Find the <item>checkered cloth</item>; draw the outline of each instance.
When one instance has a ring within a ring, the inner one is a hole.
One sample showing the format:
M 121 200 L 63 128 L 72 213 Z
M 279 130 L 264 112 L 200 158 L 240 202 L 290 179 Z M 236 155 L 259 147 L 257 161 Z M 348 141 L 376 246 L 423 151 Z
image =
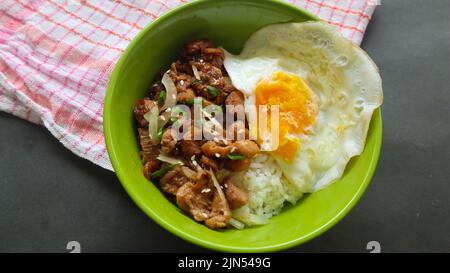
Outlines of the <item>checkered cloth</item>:
M 153 20 L 167 11 L 187 1 L 178 0 L 28 0 L 0 0 L 0 110 L 4 111 L 37 124 L 42 124 L 65 146 L 79 156 L 87 159 L 107 169 L 112 169 L 105 146 L 102 124 L 103 101 L 110 74 L 121 53 L 137 33 Z M 361 42 L 365 29 L 375 8 L 376 0 L 290 0 L 290 2 L 315 14 L 339 28 L 345 36 L 357 44 Z

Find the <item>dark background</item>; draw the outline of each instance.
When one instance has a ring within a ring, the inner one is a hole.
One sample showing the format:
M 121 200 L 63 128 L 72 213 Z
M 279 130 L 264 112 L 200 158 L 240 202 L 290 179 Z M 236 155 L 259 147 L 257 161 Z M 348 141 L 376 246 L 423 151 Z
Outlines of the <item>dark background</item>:
M 318 238 L 288 251 L 293 252 L 367 252 L 366 246 L 369 241 L 380 241 L 382 252 L 450 252 L 450 124 L 450 0 L 384 0 L 376 10 L 362 46 L 379 65 L 384 83 L 385 101 L 383 107 L 383 145 L 380 161 L 372 183 L 357 205 L 340 223 Z M 180 239 L 161 228 L 137 208 L 122 188 L 114 174 L 74 155 L 63 147 L 45 128 L 34 125 L 4 113 L 0 113 L 0 252 L 67 252 L 66 245 L 71 240 L 80 241 L 82 252 L 197 252 L 205 250 Z

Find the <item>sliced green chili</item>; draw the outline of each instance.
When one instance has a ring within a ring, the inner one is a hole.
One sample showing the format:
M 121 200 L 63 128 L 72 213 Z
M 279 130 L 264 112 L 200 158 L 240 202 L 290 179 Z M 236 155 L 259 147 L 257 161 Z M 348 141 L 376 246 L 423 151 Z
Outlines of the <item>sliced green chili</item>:
M 187 106 L 192 106 L 194 104 L 195 100 L 194 98 L 188 100 L 183 104 L 189 105 Z
M 158 129 L 158 133 L 157 134 L 158 138 L 158 142 L 160 142 L 162 138 L 164 131 L 164 127 L 162 127 Z
M 170 117 L 168 124 L 169 122 L 169 124 L 173 124 L 179 119 L 177 117 Z
M 208 84 L 207 89 L 208 93 L 212 96 L 211 97 L 215 98 L 216 97 L 220 94 L 220 90 L 212 86 L 209 86 Z
M 160 105 L 164 104 L 166 97 L 166 92 L 165 90 L 161 90 L 158 97 L 157 101 L 158 105 Z
M 196 80 L 198 79 L 194 80 L 190 83 L 193 84 L 202 84 L 205 82 L 202 80 Z
M 228 156 L 227 157 L 232 160 L 241 160 L 245 159 L 245 156 L 244 156 L 240 154 L 230 153 L 226 155 Z
M 152 173 L 151 174 L 150 178 L 153 179 L 158 179 L 160 178 L 170 170 L 174 168 L 174 167 L 178 165 L 177 162 L 176 164 L 172 164 L 164 167 Z

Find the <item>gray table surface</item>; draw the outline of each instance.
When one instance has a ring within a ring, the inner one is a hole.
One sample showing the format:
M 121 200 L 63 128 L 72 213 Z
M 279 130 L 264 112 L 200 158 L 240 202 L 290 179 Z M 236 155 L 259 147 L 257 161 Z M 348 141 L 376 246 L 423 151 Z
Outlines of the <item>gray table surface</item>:
M 372 183 L 357 205 L 340 223 L 318 238 L 287 251 L 292 252 L 367 252 L 366 247 L 368 241 L 379 241 L 383 252 L 450 252 L 450 124 L 450 0 L 384 0 L 375 13 L 362 46 L 379 65 L 384 82 L 385 101 L 382 109 L 384 126 L 382 154 Z M 122 188 L 114 174 L 77 157 L 67 150 L 45 129 L 0 112 L 0 252 L 67 252 L 66 243 L 73 240 L 80 242 L 82 252 L 197 252 L 205 250 L 180 239 L 161 228 L 137 208 Z

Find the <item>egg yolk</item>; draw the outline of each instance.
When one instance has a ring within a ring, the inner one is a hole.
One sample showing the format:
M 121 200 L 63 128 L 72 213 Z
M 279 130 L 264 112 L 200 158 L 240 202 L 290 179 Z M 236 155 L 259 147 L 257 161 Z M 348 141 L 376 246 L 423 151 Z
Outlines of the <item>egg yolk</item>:
M 278 106 L 279 112 L 279 130 L 278 134 L 279 143 L 278 147 L 274 152 L 286 161 L 291 163 L 300 148 L 300 141 L 298 137 L 301 134 L 305 135 L 308 131 L 308 127 L 312 126 L 315 122 L 318 110 L 315 96 L 305 82 L 299 76 L 295 75 L 287 74 L 283 72 L 275 72 L 270 79 L 263 80 L 258 83 L 255 90 L 255 102 L 257 109 L 262 105 L 268 106 L 267 120 L 270 121 L 271 117 L 270 106 Z M 261 132 L 259 132 L 258 139 L 262 140 Z M 270 131 L 270 122 L 267 122 L 267 126 Z

